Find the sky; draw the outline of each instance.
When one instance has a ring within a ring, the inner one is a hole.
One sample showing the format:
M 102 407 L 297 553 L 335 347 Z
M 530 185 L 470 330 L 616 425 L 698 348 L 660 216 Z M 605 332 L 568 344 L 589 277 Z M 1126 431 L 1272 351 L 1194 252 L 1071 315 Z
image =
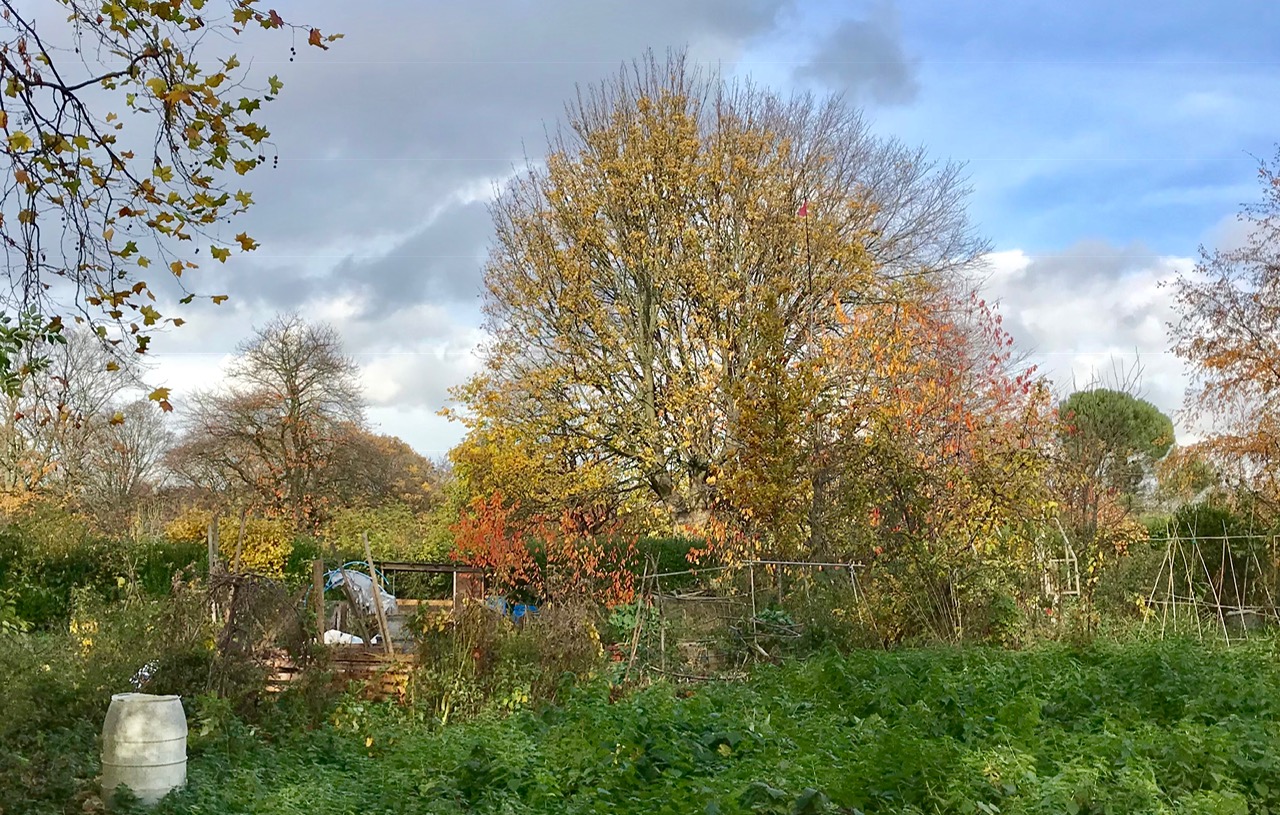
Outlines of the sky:
M 1242 238 L 1234 213 L 1257 196 L 1256 161 L 1272 156 L 1280 139 L 1280 4 L 1232 0 L 1217 4 L 1172 0 L 1159 4 L 1038 0 L 825 2 L 800 0 L 542 0 L 415 1 L 279 0 L 282 16 L 346 35 L 327 52 L 299 46 L 292 62 L 287 37 L 256 35 L 242 49 L 262 75 L 279 74 L 285 90 L 264 112 L 279 162 L 249 176 L 257 205 L 233 227 L 251 232 L 261 249 L 194 273 L 193 288 L 231 295 L 223 305 L 194 304 L 183 327 L 158 338 L 150 380 L 171 387 L 176 405 L 197 388 L 216 387 L 237 346 L 281 310 L 332 323 L 361 367 L 372 425 L 433 457 L 443 456 L 464 431 L 438 414 L 450 391 L 479 368 L 481 270 L 492 231 L 486 206 L 505 177 L 545 154 L 546 138 L 578 85 L 594 84 L 651 49 L 685 48 L 693 62 L 785 92 L 839 93 L 862 109 L 878 135 L 925 147 L 933 160 L 964 162 L 972 190 L 968 213 L 993 246 L 983 275 L 988 299 L 997 301 L 1017 345 L 1062 390 L 1141 370 L 1141 395 L 1175 415 L 1187 384 L 1181 363 L 1167 351 L 1166 323 L 1175 318 L 1163 280 L 1193 266 L 1199 246 L 1228 246 Z

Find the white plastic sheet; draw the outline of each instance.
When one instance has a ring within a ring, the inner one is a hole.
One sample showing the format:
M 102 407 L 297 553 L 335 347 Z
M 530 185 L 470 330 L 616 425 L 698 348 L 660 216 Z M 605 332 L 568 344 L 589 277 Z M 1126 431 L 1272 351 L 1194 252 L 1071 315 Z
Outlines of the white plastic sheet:
M 323 642 L 326 645 L 341 644 L 363 644 L 363 638 L 335 629 L 329 629 L 323 633 Z
M 328 577 L 327 588 L 339 587 L 345 584 L 349 587 L 353 596 L 365 614 L 372 615 L 376 613 L 373 601 L 372 589 L 373 583 L 369 575 L 350 569 L 343 568 L 330 572 Z M 381 603 L 384 613 L 389 616 L 397 612 L 396 598 L 384 589 L 378 586 L 381 598 Z

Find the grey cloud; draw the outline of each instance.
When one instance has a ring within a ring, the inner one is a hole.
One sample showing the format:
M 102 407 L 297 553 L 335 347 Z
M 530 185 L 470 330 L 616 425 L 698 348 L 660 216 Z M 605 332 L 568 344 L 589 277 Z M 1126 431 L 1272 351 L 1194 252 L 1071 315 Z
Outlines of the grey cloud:
M 467 379 L 478 367 L 472 348 L 464 343 L 450 341 L 441 343 L 430 349 L 410 354 L 378 357 L 364 366 L 363 376 L 371 403 L 378 406 L 392 406 L 402 408 L 423 408 L 435 412 L 450 402 L 449 389 Z
M 541 4 L 510 0 L 458 4 L 384 1 L 372 13 L 367 6 L 331 1 L 310 4 L 296 15 L 347 36 L 324 55 L 300 48 L 298 63 L 277 67 L 287 85 L 267 115 L 281 155 L 279 168 L 259 170 L 271 183 L 261 185 L 260 206 L 253 216 L 265 237 L 290 243 L 307 242 L 318 227 L 333 237 L 400 228 L 421 220 L 434 203 L 462 184 L 506 174 L 514 164 L 522 164 L 526 148 L 536 157 L 542 153 L 544 125 L 555 122 L 577 83 L 595 82 L 648 48 L 689 47 L 693 59 L 732 62 L 745 39 L 768 30 L 785 0 L 717 0 L 695 3 L 668 0 L 646 3 L 614 4 L 585 0 Z
M 436 217 L 382 254 L 365 258 L 349 252 L 320 274 L 307 269 L 302 263 L 239 257 L 226 267 L 213 269 L 209 285 L 236 292 L 236 305 L 272 311 L 296 309 L 315 299 L 347 297 L 359 300 L 364 315 L 383 316 L 426 302 L 474 305 L 481 294 L 483 261 L 491 231 L 491 221 L 485 204 L 479 202 L 444 207 Z M 211 311 L 218 307 L 199 300 L 192 304 L 192 312 Z
M 431 224 L 428 216 L 461 188 L 488 184 L 543 153 L 545 129 L 555 123 L 578 83 L 595 82 L 650 48 L 688 47 L 692 58 L 707 63 L 732 62 L 747 39 L 767 31 L 790 0 L 715 0 L 691 4 L 676 0 L 621 5 L 585 0 L 533 4 L 519 0 L 497 0 L 457 4 L 385 1 L 371 8 L 337 0 L 326 0 L 283 12 L 287 16 L 346 36 L 323 54 L 299 44 L 295 63 L 286 62 L 288 45 L 276 32 L 247 32 L 243 51 L 256 54 L 254 76 L 278 73 L 285 82 L 284 92 L 262 112 L 280 156 L 279 167 L 262 167 L 247 179 L 258 203 L 234 228 L 246 230 L 263 244 L 259 252 L 214 270 L 209 287 L 270 308 L 294 308 L 324 290 L 330 273 L 341 287 L 363 282 L 379 301 L 424 297 L 467 298 L 478 289 L 478 266 L 471 258 L 482 256 L 489 223 L 479 204 L 444 212 Z M 370 262 L 369 245 L 392 240 L 401 246 Z
M 1083 240 L 1059 252 L 1033 256 L 1027 266 L 1018 273 L 1000 280 L 993 288 L 999 295 L 1007 327 L 1021 346 L 1036 353 L 1044 350 L 1063 351 L 1064 340 L 1070 338 L 1073 349 L 1079 350 L 1082 338 L 1076 333 L 1082 328 L 1074 321 L 1086 315 L 1100 324 L 1088 326 L 1097 330 L 1094 343 L 1132 345 L 1130 335 L 1142 327 L 1148 313 L 1146 303 L 1133 301 L 1122 294 L 1121 282 L 1127 277 L 1141 276 L 1160 263 L 1160 258 L 1141 245 L 1116 246 L 1101 240 Z
M 299 46 L 295 64 L 282 63 L 287 47 L 273 32 L 250 32 L 247 47 L 260 54 L 256 74 L 278 73 L 286 84 L 282 95 L 263 110 L 280 157 L 279 166 L 259 168 L 249 180 L 258 203 L 235 229 L 245 229 L 263 244 L 258 252 L 220 269 L 216 286 L 247 302 L 274 309 L 298 308 L 317 295 L 344 292 L 368 297 L 370 308 L 402 307 L 424 299 L 467 301 L 479 291 L 481 263 L 491 226 L 482 202 L 457 204 L 459 189 L 486 189 L 543 152 L 546 130 L 556 124 L 577 84 L 596 82 L 646 51 L 687 47 L 693 61 L 731 64 L 747 40 L 765 32 L 790 0 L 711 0 L 699 3 L 665 0 L 641 4 L 611 4 L 580 0 L 536 4 L 517 0 L 490 0 L 463 4 L 384 2 L 371 9 L 338 0 L 325 0 L 285 14 L 346 36 L 325 53 Z
M 1042 291 L 1046 289 L 1063 290 L 1117 280 L 1126 274 L 1141 270 L 1160 260 L 1159 256 L 1140 243 L 1118 246 L 1102 240 L 1084 239 L 1059 252 L 1034 256 L 1030 264 L 1018 277 L 1019 286 L 1025 289 Z
M 840 88 L 855 98 L 885 104 L 905 104 L 914 100 L 918 92 L 917 61 L 909 57 L 904 48 L 896 9 L 892 3 L 885 0 L 873 6 L 864 18 L 845 20 L 825 38 L 810 61 L 795 72 L 800 79 L 814 79 Z
M 424 299 L 439 302 L 473 301 L 480 296 L 482 281 L 482 262 L 491 229 L 490 218 L 485 204 L 477 202 L 448 208 L 431 222 L 385 255 L 368 262 L 347 258 L 335 268 L 331 276 L 339 287 L 362 291 L 367 295 L 367 308 L 378 311 L 393 310 Z

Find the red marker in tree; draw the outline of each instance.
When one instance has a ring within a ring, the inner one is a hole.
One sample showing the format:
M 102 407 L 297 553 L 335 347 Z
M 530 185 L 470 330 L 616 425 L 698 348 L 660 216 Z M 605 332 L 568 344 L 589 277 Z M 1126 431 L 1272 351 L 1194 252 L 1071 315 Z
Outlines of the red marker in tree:
M 807 217 L 809 213 L 809 205 L 806 200 L 802 205 L 798 211 L 798 217 Z

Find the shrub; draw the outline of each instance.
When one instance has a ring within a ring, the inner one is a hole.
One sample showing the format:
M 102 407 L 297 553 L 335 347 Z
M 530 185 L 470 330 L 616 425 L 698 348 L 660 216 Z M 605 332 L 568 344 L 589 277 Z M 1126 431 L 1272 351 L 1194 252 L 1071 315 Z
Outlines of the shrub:
M 141 686 L 146 692 L 190 695 L 203 691 L 209 680 L 213 636 L 211 625 L 199 591 L 182 589 L 165 598 L 150 598 L 135 587 L 125 586 L 119 600 L 107 601 L 91 589 L 77 589 L 73 594 L 71 620 L 64 630 L 6 636 L 4 658 L 0 660 L 0 687 L 4 688 L 4 715 L 0 717 L 0 779 L 15 779 L 18 784 L 0 783 L 0 812 L 32 812 L 32 801 L 47 802 L 46 812 L 61 812 L 73 796 L 90 794 L 97 769 L 95 741 L 112 694 L 135 690 L 134 679 L 144 667 L 151 677 Z M 23 805 L 15 805 L 11 797 L 17 793 Z
M 168 594 L 174 574 L 190 567 L 204 570 L 205 549 L 202 544 L 176 543 L 160 540 L 110 540 L 90 533 L 80 518 L 53 504 L 27 503 L 0 532 L 0 593 L 9 598 L 14 616 L 26 624 L 45 629 L 65 627 L 70 618 L 72 593 L 77 587 L 91 590 L 103 599 L 119 599 L 124 585 L 137 586 L 154 597 Z

